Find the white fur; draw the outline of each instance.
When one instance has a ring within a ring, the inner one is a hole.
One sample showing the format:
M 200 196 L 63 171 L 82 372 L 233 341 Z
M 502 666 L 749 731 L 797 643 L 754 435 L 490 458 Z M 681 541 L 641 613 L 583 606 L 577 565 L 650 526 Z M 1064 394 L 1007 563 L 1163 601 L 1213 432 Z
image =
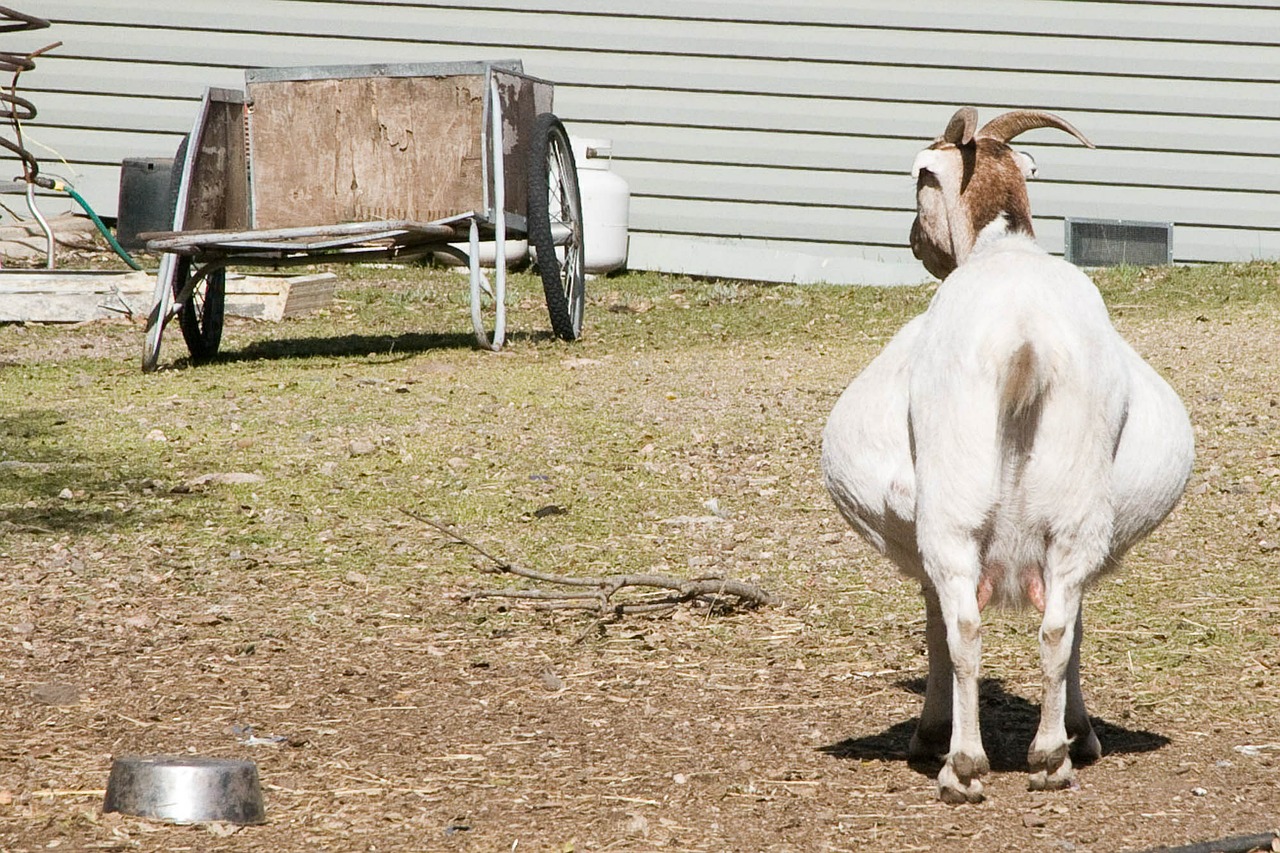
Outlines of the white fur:
M 1101 749 L 1090 725 L 1079 686 L 1080 605 L 1084 588 L 1170 513 L 1186 486 L 1194 458 L 1193 435 L 1184 407 L 1172 388 L 1115 332 L 1097 288 L 1077 268 L 1044 252 L 1028 236 L 1004 234 L 995 221 L 983 229 L 964 261 L 940 286 L 928 310 L 908 323 L 840 396 L 823 433 L 823 478 L 838 508 L 853 527 L 908 575 L 921 582 L 926 603 L 929 676 L 925 702 L 912 748 L 917 755 L 946 754 L 938 785 L 943 800 L 980 801 L 987 761 L 979 736 L 977 706 L 981 599 L 1044 605 L 1040 639 L 1044 689 L 1040 726 L 1029 752 L 1033 788 L 1065 787 L 1073 777 L 1071 758 L 1096 758 Z M 935 166 L 917 159 L 915 169 Z

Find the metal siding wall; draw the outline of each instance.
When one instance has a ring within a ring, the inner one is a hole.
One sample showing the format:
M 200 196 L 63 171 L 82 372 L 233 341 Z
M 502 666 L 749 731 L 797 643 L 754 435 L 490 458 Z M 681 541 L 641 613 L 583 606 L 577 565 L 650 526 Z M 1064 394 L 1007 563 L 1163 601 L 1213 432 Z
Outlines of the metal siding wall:
M 613 138 L 615 167 L 633 189 L 631 266 L 713 276 L 888 283 L 926 277 L 905 246 L 914 192 L 907 171 L 917 149 L 940 131 L 956 105 L 974 104 L 985 118 L 1010 107 L 1039 107 L 1062 113 L 1100 146 L 1093 152 L 1052 131 L 1035 131 L 1019 142 L 1038 159 L 1041 177 L 1031 188 L 1040 239 L 1059 252 L 1066 215 L 1175 222 L 1175 260 L 1190 262 L 1280 255 L 1280 4 L 1244 6 L 1183 2 L 1080 2 L 1076 0 L 978 0 L 974 3 L 816 0 L 787 4 L 757 0 L 457 0 L 450 2 L 399 0 L 195 0 L 179 4 L 154 0 L 44 0 L 36 12 L 56 22 L 53 29 L 5 37 L 0 49 L 23 51 L 60 39 L 65 44 L 21 78 L 21 88 L 40 109 L 26 136 L 59 152 L 73 172 L 46 151 L 40 156 L 48 172 L 67 174 L 102 214 L 114 214 L 121 158 L 171 155 L 205 84 L 240 88 L 245 66 L 521 58 L 528 72 L 556 81 L 556 111 L 575 135 Z

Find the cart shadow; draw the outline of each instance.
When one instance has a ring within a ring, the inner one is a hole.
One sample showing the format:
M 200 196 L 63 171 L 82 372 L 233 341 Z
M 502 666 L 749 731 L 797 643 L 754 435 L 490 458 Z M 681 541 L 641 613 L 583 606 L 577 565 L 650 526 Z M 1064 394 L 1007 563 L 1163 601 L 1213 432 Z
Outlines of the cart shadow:
M 1039 707 L 1023 698 L 1008 692 L 1000 680 L 984 679 L 980 685 L 980 722 L 982 742 L 988 754 L 992 770 L 1002 772 L 1029 772 L 1026 753 L 1038 725 Z M 941 766 L 940 761 L 917 761 L 909 757 L 910 740 L 919 721 L 917 717 L 891 726 L 883 731 L 819 747 L 819 751 L 836 758 L 905 762 L 915 770 L 926 775 L 934 775 Z M 1092 725 L 1101 743 L 1104 755 L 1147 753 L 1158 750 L 1172 743 L 1171 738 L 1149 731 L 1131 729 L 1091 716 Z M 899 687 L 922 696 L 925 688 L 924 678 L 898 682 Z
M 380 335 L 356 334 L 331 337 L 279 338 L 251 342 L 239 349 L 223 350 L 205 363 L 227 363 L 312 358 L 378 357 L 394 360 L 432 351 L 466 349 L 480 350 L 474 335 L 461 333 L 402 333 Z M 507 342 L 535 342 L 553 336 L 548 333 L 509 333 Z

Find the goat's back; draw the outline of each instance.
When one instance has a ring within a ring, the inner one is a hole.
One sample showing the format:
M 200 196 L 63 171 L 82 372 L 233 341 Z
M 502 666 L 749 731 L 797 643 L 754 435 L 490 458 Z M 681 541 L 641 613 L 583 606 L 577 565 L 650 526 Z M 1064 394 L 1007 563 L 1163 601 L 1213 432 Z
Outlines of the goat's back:
M 916 523 L 922 555 L 981 549 L 981 559 L 1006 566 L 1011 574 L 1045 563 L 1045 550 L 1055 542 L 1065 543 L 1093 568 L 1101 565 L 1110 551 L 1114 521 L 1111 489 L 1113 457 L 1124 423 L 1132 375 L 1125 361 L 1126 346 L 1112 326 L 1096 286 L 1074 266 L 1051 257 L 1023 237 L 999 239 L 976 253 L 942 284 L 925 317 L 909 385 L 909 418 L 917 487 Z

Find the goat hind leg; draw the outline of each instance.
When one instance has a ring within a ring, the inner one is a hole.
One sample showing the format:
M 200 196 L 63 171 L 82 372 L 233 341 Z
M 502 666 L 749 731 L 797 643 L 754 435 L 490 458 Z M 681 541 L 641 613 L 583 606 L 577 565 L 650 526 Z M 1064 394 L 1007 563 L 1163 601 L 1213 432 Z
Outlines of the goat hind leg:
M 1072 727 L 1078 729 L 1080 717 L 1088 725 L 1082 699 L 1078 695 L 1078 640 L 1080 621 L 1081 591 L 1076 585 L 1054 584 L 1047 592 L 1045 612 L 1039 635 L 1044 686 L 1039 727 L 1027 755 L 1030 770 L 1029 789 L 1034 790 L 1048 790 L 1066 788 L 1073 782 L 1074 774 L 1071 758 L 1071 742 L 1067 729 L 1068 708 L 1077 703 L 1069 700 L 1068 682 L 1074 682 L 1072 691 L 1079 700 L 1078 708 L 1072 708 Z
M 1070 757 L 1077 766 L 1091 763 L 1099 759 L 1102 753 L 1100 742 L 1091 724 L 1085 704 L 1080 682 L 1080 647 L 1083 634 L 1082 605 L 1077 612 L 1071 659 L 1068 663 L 1065 726 L 1070 742 Z
M 910 740 L 909 755 L 912 761 L 931 761 L 944 759 L 950 748 L 952 722 L 953 684 L 954 673 L 947 641 L 946 629 L 936 589 L 927 581 L 922 588 L 926 613 L 926 640 L 928 660 L 928 673 L 923 706 L 917 728 Z
M 952 722 L 950 748 L 937 780 L 940 800 L 950 803 L 976 803 L 983 799 L 983 784 L 979 778 L 989 770 L 989 763 L 981 741 L 979 725 L 978 686 L 981 652 L 980 617 L 974 582 L 952 580 L 938 591 L 952 670 Z

